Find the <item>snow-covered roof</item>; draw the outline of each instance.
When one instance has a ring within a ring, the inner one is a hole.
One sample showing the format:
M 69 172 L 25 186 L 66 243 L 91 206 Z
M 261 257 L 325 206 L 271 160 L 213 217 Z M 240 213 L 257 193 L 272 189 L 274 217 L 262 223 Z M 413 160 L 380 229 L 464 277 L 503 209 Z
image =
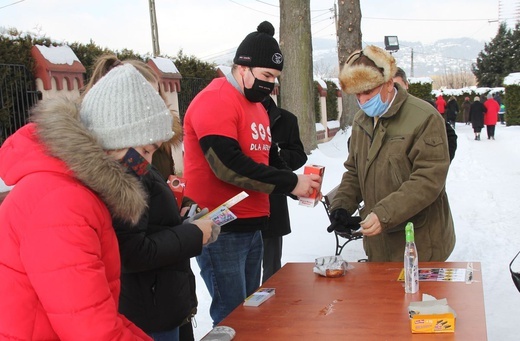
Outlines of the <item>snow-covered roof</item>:
M 466 87 L 458 89 L 447 89 L 443 88 L 443 89 L 432 90 L 431 94 L 436 97 L 441 94 L 444 96 L 460 96 L 469 93 L 473 93 L 479 95 L 489 94 L 493 94 L 498 92 L 501 93 L 505 92 L 505 87 L 497 87 L 493 88 L 487 87 L 483 87 L 469 86 L 471 87 Z
M 55 65 L 64 64 L 72 65 L 76 61 L 81 63 L 75 54 L 70 47 L 66 45 L 60 46 L 52 46 L 48 47 L 41 45 L 35 45 L 46 60 Z
M 506 85 L 520 85 L 520 72 L 515 72 L 517 73 L 511 73 L 507 76 L 504 79 L 503 84 Z
M 162 57 L 154 57 L 150 59 L 155 63 L 155 64 L 160 71 L 164 73 L 179 73 L 179 72 L 174 63 L 171 59 Z
M 338 78 L 325 78 L 326 81 L 330 81 L 334 83 L 336 85 L 337 89 L 341 89 L 341 86 Z
M 322 88 L 322 89 L 326 90 L 327 89 L 327 85 L 325 81 L 317 76 L 314 76 L 314 81 L 318 82 L 318 83 Z
M 429 77 L 410 77 L 409 76 L 408 81 L 410 84 L 432 84 L 433 82 L 433 80 Z

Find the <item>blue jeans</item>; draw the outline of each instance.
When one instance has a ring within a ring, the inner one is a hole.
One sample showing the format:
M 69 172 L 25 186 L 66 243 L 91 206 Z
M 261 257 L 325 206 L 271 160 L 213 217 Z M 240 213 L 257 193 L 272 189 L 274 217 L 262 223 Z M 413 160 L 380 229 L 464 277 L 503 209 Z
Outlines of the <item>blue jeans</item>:
M 179 341 L 179 329 L 178 327 L 174 329 L 169 331 L 159 332 L 153 332 L 148 334 L 149 336 L 153 338 L 154 341 Z
M 261 231 L 240 233 L 236 232 L 225 232 L 220 234 L 216 242 L 204 247 L 200 256 L 196 258 L 201 270 L 201 275 L 213 300 L 210 306 L 210 315 L 213 320 L 214 326 L 219 323 L 260 286 L 261 264 L 263 256 L 263 247 Z

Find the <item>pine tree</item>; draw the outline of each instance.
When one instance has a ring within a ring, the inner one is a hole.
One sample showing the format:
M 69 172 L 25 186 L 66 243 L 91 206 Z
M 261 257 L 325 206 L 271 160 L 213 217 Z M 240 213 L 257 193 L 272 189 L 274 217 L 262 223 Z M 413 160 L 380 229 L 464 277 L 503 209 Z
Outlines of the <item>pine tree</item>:
M 520 37 L 520 33 L 511 33 L 506 24 L 502 23 L 499 28 L 497 34 L 490 43 L 486 43 L 483 51 L 480 52 L 477 58 L 476 64 L 473 65 L 472 70 L 478 81 L 479 87 L 495 87 L 502 86 L 503 80 L 512 70 L 511 68 L 513 63 L 514 54 L 518 53 L 511 47 L 514 45 L 513 38 L 515 36 Z

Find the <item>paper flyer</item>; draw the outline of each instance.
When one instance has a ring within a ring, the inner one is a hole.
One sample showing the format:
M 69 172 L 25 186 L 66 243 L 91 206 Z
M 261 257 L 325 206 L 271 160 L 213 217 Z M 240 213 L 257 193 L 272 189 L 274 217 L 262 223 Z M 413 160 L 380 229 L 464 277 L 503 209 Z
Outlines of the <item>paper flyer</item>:
M 227 201 L 205 215 L 201 217 L 201 219 L 206 218 L 212 219 L 214 223 L 220 226 L 222 226 L 227 223 L 236 219 L 237 218 L 230 209 L 233 206 L 247 197 L 249 196 L 244 190 Z
M 419 268 L 419 281 L 434 281 L 457 282 L 466 282 L 466 269 L 460 268 Z M 398 281 L 404 281 L 404 269 L 402 269 L 398 278 Z

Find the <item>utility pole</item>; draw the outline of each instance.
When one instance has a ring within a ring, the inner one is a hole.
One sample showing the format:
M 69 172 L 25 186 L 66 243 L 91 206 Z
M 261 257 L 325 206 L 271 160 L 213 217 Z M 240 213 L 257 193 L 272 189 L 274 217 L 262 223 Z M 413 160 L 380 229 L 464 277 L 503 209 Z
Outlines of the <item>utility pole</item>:
M 156 57 L 160 54 L 159 41 L 157 23 L 155 7 L 155 0 L 149 0 L 150 19 L 151 27 L 152 38 L 153 50 L 153 56 Z
M 339 44 L 338 25 L 338 20 L 337 9 L 336 2 L 334 2 L 334 6 L 333 11 L 335 25 L 336 33 L 336 50 L 340 49 L 339 48 L 338 46 Z
M 413 48 L 411 48 L 411 77 L 414 77 L 414 61 Z

